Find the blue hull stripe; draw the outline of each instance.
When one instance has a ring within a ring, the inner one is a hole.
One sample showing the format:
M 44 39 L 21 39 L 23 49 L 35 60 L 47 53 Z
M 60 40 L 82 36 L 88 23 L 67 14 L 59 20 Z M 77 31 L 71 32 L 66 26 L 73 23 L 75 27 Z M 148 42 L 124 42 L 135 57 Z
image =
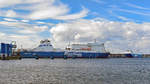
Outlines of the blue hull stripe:
M 110 53 L 97 53 L 87 52 L 89 53 L 85 52 L 80 52 L 76 54 L 70 54 L 74 52 L 69 52 L 69 54 L 67 55 L 65 55 L 65 52 L 21 52 L 20 54 L 22 58 L 37 58 L 35 57 L 44 58 L 51 58 L 52 57 L 57 58 L 61 58 L 68 57 L 69 59 L 69 57 L 84 58 L 107 58 L 109 54 Z

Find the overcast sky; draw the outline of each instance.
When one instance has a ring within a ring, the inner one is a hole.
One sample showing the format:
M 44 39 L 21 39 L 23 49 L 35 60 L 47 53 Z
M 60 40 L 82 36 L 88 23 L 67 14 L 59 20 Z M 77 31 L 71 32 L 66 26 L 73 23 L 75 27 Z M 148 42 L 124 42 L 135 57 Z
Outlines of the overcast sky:
M 52 43 L 55 47 L 64 48 L 69 42 L 74 43 L 79 43 L 94 42 L 94 39 L 101 43 L 105 42 L 106 49 L 112 52 L 120 52 L 128 50 L 132 50 L 135 52 L 150 53 L 150 1 L 148 0 L 0 0 L 0 42 L 6 42 L 10 43 L 12 41 L 16 41 L 19 48 L 22 44 L 24 48 L 31 48 L 36 47 L 40 40 L 45 39 L 51 39 Z

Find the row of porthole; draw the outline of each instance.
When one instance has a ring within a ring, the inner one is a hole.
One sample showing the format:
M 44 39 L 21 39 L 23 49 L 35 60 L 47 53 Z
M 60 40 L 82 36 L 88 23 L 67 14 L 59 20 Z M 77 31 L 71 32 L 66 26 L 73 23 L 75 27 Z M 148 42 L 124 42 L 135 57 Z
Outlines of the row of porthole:
M 53 46 L 51 45 L 39 45 L 39 47 L 46 46 Z

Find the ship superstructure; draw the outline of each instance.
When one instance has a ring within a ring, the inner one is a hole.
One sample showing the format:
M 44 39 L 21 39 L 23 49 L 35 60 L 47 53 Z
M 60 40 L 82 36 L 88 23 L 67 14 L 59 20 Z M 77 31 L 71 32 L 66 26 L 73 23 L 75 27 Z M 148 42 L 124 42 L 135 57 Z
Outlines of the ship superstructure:
M 32 50 L 34 51 L 53 51 L 54 49 L 52 45 L 50 40 L 46 39 L 47 40 L 42 40 L 40 41 L 40 45 L 37 47 Z
M 109 53 L 107 52 L 106 51 L 104 45 L 104 43 L 101 44 L 96 42 L 94 43 L 80 44 L 73 44 L 71 45 L 69 50 L 64 53 L 69 57 L 84 58 L 104 58 L 108 57 Z
M 71 50 L 82 51 L 91 51 L 102 52 L 106 52 L 104 45 L 104 43 L 101 44 L 97 43 L 89 43 L 85 44 L 72 44 L 71 46 Z

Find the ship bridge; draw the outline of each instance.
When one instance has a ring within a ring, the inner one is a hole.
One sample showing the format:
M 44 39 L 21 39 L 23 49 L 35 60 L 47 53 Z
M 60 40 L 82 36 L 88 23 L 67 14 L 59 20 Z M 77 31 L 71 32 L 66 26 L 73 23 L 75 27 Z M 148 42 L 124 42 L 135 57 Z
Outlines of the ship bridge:
M 40 41 L 40 45 L 37 47 L 32 50 L 34 51 L 52 51 L 54 49 L 52 45 L 50 40 L 46 39 L 47 40 L 42 40 Z

